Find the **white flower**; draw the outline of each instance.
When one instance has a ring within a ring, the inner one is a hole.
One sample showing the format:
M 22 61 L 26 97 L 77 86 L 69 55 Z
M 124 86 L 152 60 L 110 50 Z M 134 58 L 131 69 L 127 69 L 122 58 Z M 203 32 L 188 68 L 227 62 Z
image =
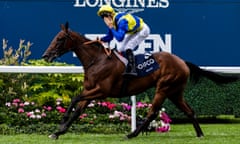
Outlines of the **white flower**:
M 110 120 L 111 119 L 115 118 L 115 116 L 113 115 L 109 115 Z
M 60 105 L 61 103 L 62 102 L 58 101 L 57 100 L 56 105 Z
M 38 109 L 35 110 L 36 113 L 40 113 L 40 110 Z
M 92 103 L 91 103 L 87 106 L 89 107 L 93 107 L 96 106 Z
M 9 103 L 8 101 L 5 105 L 8 107 L 12 106 L 11 105 L 10 101 Z
M 26 101 L 27 102 L 24 102 L 25 107 L 26 106 L 30 104 L 30 103 Z
M 31 117 L 29 118 L 31 118 L 35 119 L 36 117 L 37 116 L 33 114 L 29 116 Z
M 167 109 L 163 108 L 160 110 L 164 112 L 164 111 Z
M 38 119 L 41 119 L 41 115 L 36 115 L 37 120 Z

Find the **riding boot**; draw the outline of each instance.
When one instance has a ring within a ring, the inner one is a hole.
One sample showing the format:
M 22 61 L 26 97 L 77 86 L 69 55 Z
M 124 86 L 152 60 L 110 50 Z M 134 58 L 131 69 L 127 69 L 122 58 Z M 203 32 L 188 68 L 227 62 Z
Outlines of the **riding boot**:
M 134 54 L 133 56 L 133 51 L 131 49 L 127 49 L 129 50 L 126 50 L 126 56 L 128 60 L 128 64 L 124 73 L 122 74 L 125 76 L 137 76 L 136 68 L 135 59 Z

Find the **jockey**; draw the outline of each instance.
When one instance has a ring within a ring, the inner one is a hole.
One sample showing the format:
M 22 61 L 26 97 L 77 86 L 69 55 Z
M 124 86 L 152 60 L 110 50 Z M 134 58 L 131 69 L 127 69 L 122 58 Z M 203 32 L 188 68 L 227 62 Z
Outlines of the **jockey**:
M 108 32 L 105 36 L 101 38 L 101 41 L 106 42 L 110 42 L 114 37 L 117 41 L 121 42 L 119 48 L 117 48 L 119 52 L 123 52 L 124 51 L 126 52 L 126 56 L 128 60 L 128 64 L 126 70 L 123 75 L 130 76 L 137 76 L 135 62 L 134 54 L 133 53 L 133 49 L 137 46 L 149 35 L 150 31 L 148 25 L 144 23 L 143 19 L 134 15 L 127 13 L 124 12 L 120 13 L 116 13 L 113 8 L 109 5 L 102 5 L 98 11 L 97 14 L 103 19 L 105 23 L 108 27 Z

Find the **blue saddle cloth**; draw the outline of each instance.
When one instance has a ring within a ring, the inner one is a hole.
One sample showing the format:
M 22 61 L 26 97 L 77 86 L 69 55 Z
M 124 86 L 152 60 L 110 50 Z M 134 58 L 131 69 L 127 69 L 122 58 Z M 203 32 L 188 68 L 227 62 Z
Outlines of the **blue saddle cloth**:
M 148 54 L 147 55 L 145 54 L 139 54 L 135 56 L 136 69 L 138 76 L 138 77 L 142 77 L 147 75 L 153 72 L 158 69 L 159 69 L 160 66 L 159 65 L 155 60 L 153 56 Z M 124 55 L 123 53 L 124 57 L 126 57 L 125 53 Z

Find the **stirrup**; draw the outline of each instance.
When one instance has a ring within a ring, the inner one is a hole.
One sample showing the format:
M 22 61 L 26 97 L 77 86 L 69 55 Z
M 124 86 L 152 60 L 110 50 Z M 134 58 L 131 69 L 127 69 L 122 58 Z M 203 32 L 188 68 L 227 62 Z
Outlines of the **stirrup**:
M 139 75 L 135 72 L 125 72 L 121 75 L 128 77 L 135 77 Z

